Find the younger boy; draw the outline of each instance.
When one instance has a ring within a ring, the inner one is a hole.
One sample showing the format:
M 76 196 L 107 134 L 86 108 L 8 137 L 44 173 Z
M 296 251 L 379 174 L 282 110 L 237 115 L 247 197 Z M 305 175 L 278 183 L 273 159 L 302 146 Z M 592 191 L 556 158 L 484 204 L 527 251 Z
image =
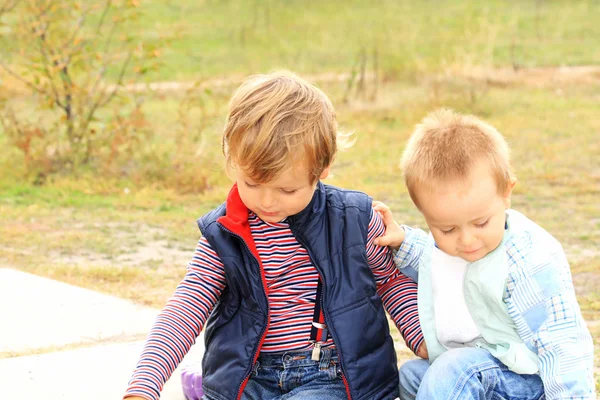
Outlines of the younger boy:
M 236 182 L 223 205 L 198 220 L 202 235 L 185 277 L 159 316 L 150 334 L 125 396 L 130 399 L 158 399 L 163 386 L 204 327 L 206 347 L 202 369 L 203 398 L 212 400 L 261 399 L 347 399 L 364 400 L 397 398 L 399 384 L 393 340 L 390 335 L 384 308 L 390 313 L 410 348 L 416 351 L 422 342 L 416 303 L 416 284 L 395 268 L 391 252 L 372 243 L 385 230 L 379 214 L 373 212 L 371 199 L 363 193 L 343 190 L 323 184 L 319 180 L 326 178 L 338 148 L 337 125 L 332 105 L 323 92 L 292 74 L 277 73 L 248 79 L 232 96 L 223 138 L 223 148 L 229 169 Z
M 560 244 L 550 234 L 520 213 L 509 208 L 511 193 L 516 181 L 511 173 L 508 147 L 502 135 L 490 125 L 472 116 L 464 116 L 448 110 L 441 110 L 427 116 L 411 136 L 402 159 L 401 166 L 411 199 L 423 215 L 431 233 L 395 224 L 388 208 L 381 203 L 374 208 L 383 215 L 387 234 L 378 240 L 379 245 L 390 245 L 396 249 L 395 262 L 399 269 L 418 281 L 419 315 L 430 360 L 414 360 L 404 363 L 400 370 L 401 399 L 548 399 L 595 399 L 593 376 L 593 344 L 575 296 L 568 263 Z

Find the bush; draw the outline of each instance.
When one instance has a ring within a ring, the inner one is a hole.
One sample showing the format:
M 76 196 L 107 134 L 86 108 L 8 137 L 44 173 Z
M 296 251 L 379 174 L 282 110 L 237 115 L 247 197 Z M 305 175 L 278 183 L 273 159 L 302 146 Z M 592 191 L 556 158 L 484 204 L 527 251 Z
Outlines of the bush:
M 104 162 L 110 162 L 117 157 L 117 153 L 127 153 L 138 140 L 137 130 L 144 127 L 135 124 L 140 120 L 140 103 L 123 93 L 124 79 L 137 80 L 148 68 L 133 67 L 134 63 L 145 62 L 147 57 L 143 47 L 135 45 L 124 32 L 128 22 L 137 17 L 135 1 L 87 1 L 82 4 L 76 1 L 28 0 L 22 1 L 8 0 L 0 10 L 10 11 L 4 18 L 5 26 L 2 47 L 6 52 L 0 56 L 0 65 L 7 75 L 23 84 L 29 91 L 29 95 L 5 98 L 0 114 L 0 122 L 9 142 L 23 153 L 25 168 L 28 174 L 49 173 L 75 169 L 90 163 L 102 153 L 109 158 Z M 103 122 L 98 116 L 112 113 L 115 117 L 109 123 Z

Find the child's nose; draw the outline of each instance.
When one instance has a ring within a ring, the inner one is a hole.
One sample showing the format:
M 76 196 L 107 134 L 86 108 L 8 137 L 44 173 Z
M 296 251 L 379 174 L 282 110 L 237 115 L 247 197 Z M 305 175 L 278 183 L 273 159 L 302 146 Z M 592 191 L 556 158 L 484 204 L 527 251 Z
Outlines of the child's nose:
M 474 243 L 475 241 L 475 237 L 472 233 L 467 230 L 462 230 L 461 233 L 460 237 L 460 241 L 463 246 L 468 247 Z
M 261 207 L 262 207 L 264 211 L 269 211 L 269 209 L 275 205 L 275 197 L 271 192 L 270 190 L 266 190 L 262 192 L 261 203 Z

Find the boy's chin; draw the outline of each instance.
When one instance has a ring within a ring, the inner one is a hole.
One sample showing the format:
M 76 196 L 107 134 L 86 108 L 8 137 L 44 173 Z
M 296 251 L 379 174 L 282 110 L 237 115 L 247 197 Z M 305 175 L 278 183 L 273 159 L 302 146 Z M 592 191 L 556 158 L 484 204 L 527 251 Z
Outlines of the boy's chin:
M 480 260 L 486 256 L 487 255 L 484 250 L 485 249 L 481 249 L 479 250 L 474 252 L 466 253 L 461 253 L 457 255 L 459 257 L 466 261 L 471 262 L 475 262 Z
M 287 217 L 280 214 L 272 215 L 266 215 L 258 213 L 259 218 L 264 221 L 270 223 L 277 223 L 282 222 Z

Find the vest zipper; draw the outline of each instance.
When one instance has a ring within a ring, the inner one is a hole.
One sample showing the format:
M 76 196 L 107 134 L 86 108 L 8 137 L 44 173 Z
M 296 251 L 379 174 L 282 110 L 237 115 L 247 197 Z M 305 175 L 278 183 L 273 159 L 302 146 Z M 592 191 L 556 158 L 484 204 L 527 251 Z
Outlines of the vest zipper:
M 252 256 L 254 258 L 258 265 L 261 276 L 261 285 L 267 301 L 267 313 L 266 324 L 261 333 L 261 338 L 257 346 L 254 351 L 252 364 L 243 381 L 238 385 L 237 392 L 238 390 L 237 399 L 239 400 L 252 372 L 253 367 L 257 360 L 263 343 L 266 337 L 270 323 L 270 309 L 267 289 L 266 288 L 266 279 L 260 262 L 256 255 L 252 253 L 249 247 L 243 238 L 225 227 L 219 223 L 218 226 L 223 230 L 241 241 L 246 249 Z
M 326 322 L 329 321 L 328 309 L 324 307 L 324 299 L 326 294 L 325 285 L 324 275 L 322 271 L 315 261 L 311 250 L 306 244 L 302 236 L 298 234 L 298 233 L 290 222 L 290 229 L 295 237 L 302 246 L 306 249 L 310 259 L 315 268 L 318 272 L 320 276 L 320 280 L 322 277 L 323 289 L 320 301 L 321 305 L 321 309 L 325 315 Z M 337 351 L 340 366 L 342 371 L 342 379 L 344 384 L 346 388 L 346 392 L 349 400 L 353 400 L 352 399 L 349 386 L 345 376 L 343 360 L 342 359 L 341 352 Z M 335 345 L 336 341 L 336 335 L 331 327 L 329 327 L 329 331 L 331 334 Z

